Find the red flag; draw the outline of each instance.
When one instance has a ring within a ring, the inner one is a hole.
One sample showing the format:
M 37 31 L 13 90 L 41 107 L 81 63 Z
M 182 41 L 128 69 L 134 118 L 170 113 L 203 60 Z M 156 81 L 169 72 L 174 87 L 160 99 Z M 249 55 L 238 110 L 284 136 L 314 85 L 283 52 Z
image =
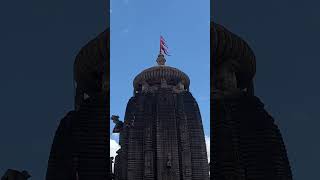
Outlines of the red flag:
M 168 45 L 167 47 L 165 39 L 161 36 L 160 37 L 160 54 L 164 54 L 163 53 L 167 55 L 168 56 L 170 56 L 167 49 L 168 49 Z
M 165 41 L 161 39 L 160 42 L 161 40 L 161 44 L 167 48 L 168 48 L 168 47 L 165 42 Z
M 160 35 L 160 39 L 164 41 L 165 42 L 166 42 L 162 35 Z
M 164 46 L 168 48 L 167 44 L 166 46 L 166 42 L 165 39 L 162 37 L 164 36 L 160 36 L 160 43 Z

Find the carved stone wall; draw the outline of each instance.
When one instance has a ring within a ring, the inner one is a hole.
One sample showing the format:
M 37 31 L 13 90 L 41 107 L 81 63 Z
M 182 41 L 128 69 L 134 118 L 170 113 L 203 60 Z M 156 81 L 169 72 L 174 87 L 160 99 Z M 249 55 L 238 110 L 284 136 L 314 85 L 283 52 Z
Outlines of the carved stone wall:
M 214 100 L 212 103 L 213 123 L 213 134 L 212 139 L 214 143 L 210 146 L 213 150 L 212 159 L 213 167 L 211 173 L 214 179 L 220 180 L 225 179 L 238 179 L 240 180 L 255 179 L 268 180 L 266 179 L 281 180 L 291 180 L 292 176 L 286 150 L 282 137 L 278 128 L 273 119 L 264 109 L 263 105 L 257 97 L 242 94 L 241 96 L 230 98 Z
M 152 180 L 156 179 L 161 180 L 209 180 L 209 170 L 203 129 L 199 109 L 197 104 L 190 92 L 186 91 L 174 94 L 171 88 L 161 88 L 154 93 L 138 93 L 128 101 L 124 124 L 130 124 L 134 114 L 134 126 L 125 126 L 120 135 L 120 143 L 121 147 L 120 152 L 116 158 L 115 179 L 120 180 Z

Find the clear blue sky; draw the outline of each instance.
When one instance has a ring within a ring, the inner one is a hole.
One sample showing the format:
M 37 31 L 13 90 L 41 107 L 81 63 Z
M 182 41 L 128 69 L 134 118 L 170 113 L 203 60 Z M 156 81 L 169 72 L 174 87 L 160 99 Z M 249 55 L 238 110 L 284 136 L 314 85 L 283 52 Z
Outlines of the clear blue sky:
M 133 0 L 111 0 L 111 76 L 110 80 L 111 94 L 110 110 L 111 114 L 118 114 L 123 121 L 126 105 L 133 92 L 132 82 L 135 76 L 143 70 L 149 67 L 156 65 L 156 60 L 159 50 L 159 37 L 161 33 L 166 40 L 171 56 L 167 57 L 167 65 L 175 67 L 185 72 L 189 77 L 191 81 L 190 90 L 198 102 L 200 109 L 206 136 L 210 136 L 210 60 L 209 39 L 210 35 L 209 31 L 210 11 L 209 0 L 202 1 L 186 0 L 164 0 L 160 1 L 148 0 L 131 1 Z M 112 122 L 110 132 L 114 128 Z M 115 135 L 110 138 L 117 139 Z

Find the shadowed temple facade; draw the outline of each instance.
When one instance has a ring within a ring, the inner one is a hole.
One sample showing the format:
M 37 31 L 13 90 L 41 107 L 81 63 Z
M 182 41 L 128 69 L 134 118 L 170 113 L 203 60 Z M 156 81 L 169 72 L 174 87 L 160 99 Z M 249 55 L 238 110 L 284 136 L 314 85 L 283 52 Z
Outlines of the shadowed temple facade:
M 158 65 L 145 70 L 136 76 L 133 82 L 133 96 L 128 102 L 125 114 L 124 121 L 120 121 L 118 116 L 111 116 L 115 124 L 114 133 L 120 133 L 119 143 L 121 147 L 118 151 L 115 160 L 114 170 L 115 180 L 205 180 L 209 180 L 209 170 L 205 140 L 200 111 L 197 102 L 189 91 L 190 80 L 188 76 L 183 72 L 175 68 L 165 65 L 165 60 L 164 55 L 160 53 L 157 59 Z
M 254 53 L 246 42 L 220 25 L 211 23 L 210 31 L 211 35 L 211 62 L 213 67 L 211 70 L 211 111 L 212 115 L 211 122 L 212 141 L 211 146 L 212 153 L 211 176 L 217 180 L 291 180 L 292 176 L 285 146 L 279 130 L 273 119 L 265 109 L 263 104 L 258 97 L 254 96 L 253 80 L 256 70 L 256 61 Z
M 74 78 L 76 91 L 75 100 L 75 110 L 71 111 L 61 120 L 54 137 L 48 162 L 48 166 L 46 176 L 46 180 L 107 180 L 109 171 L 108 143 L 109 145 L 108 132 L 109 126 L 107 120 L 109 117 L 109 107 L 107 101 L 109 94 L 109 77 L 107 71 L 109 68 L 109 31 L 107 30 L 101 34 L 82 48 L 76 58 L 74 65 Z

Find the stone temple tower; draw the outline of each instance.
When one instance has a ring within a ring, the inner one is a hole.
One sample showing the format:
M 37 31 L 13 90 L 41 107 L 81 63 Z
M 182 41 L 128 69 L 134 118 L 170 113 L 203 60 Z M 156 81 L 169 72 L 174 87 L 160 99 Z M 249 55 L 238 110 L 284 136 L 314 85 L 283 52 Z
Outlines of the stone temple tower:
M 107 119 L 109 118 L 109 103 L 106 102 L 109 97 L 108 73 L 109 65 L 109 29 L 91 41 L 81 49 L 75 60 L 74 67 L 74 79 L 76 88 L 75 101 L 75 109 L 69 112 L 60 122 L 55 134 L 51 148 L 46 175 L 46 180 L 107 180 L 109 171 L 108 146 L 108 131 L 109 127 Z
M 211 177 L 216 180 L 292 180 L 292 176 L 289 162 L 285 146 L 280 131 L 271 115 L 265 110 L 264 105 L 259 98 L 254 95 L 253 80 L 256 70 L 256 59 L 254 53 L 245 41 L 222 26 L 217 24 L 211 23 L 211 63 L 213 67 L 211 70 L 211 86 L 212 90 L 211 101 L 211 109 L 212 141 L 211 145 L 212 155 Z
M 165 60 L 164 55 L 160 53 L 157 59 L 158 65 L 147 69 L 143 71 L 135 77 L 133 84 L 134 92 L 133 96 L 128 102 L 125 114 L 124 122 L 120 121 L 118 116 L 111 116 L 116 125 L 113 131 L 115 133 L 120 133 L 119 143 L 121 147 L 118 151 L 115 160 L 115 180 L 122 180 L 209 180 L 209 169 L 203 128 L 199 108 L 195 99 L 189 91 L 190 80 L 188 76 L 183 72 L 175 68 L 165 65 Z

